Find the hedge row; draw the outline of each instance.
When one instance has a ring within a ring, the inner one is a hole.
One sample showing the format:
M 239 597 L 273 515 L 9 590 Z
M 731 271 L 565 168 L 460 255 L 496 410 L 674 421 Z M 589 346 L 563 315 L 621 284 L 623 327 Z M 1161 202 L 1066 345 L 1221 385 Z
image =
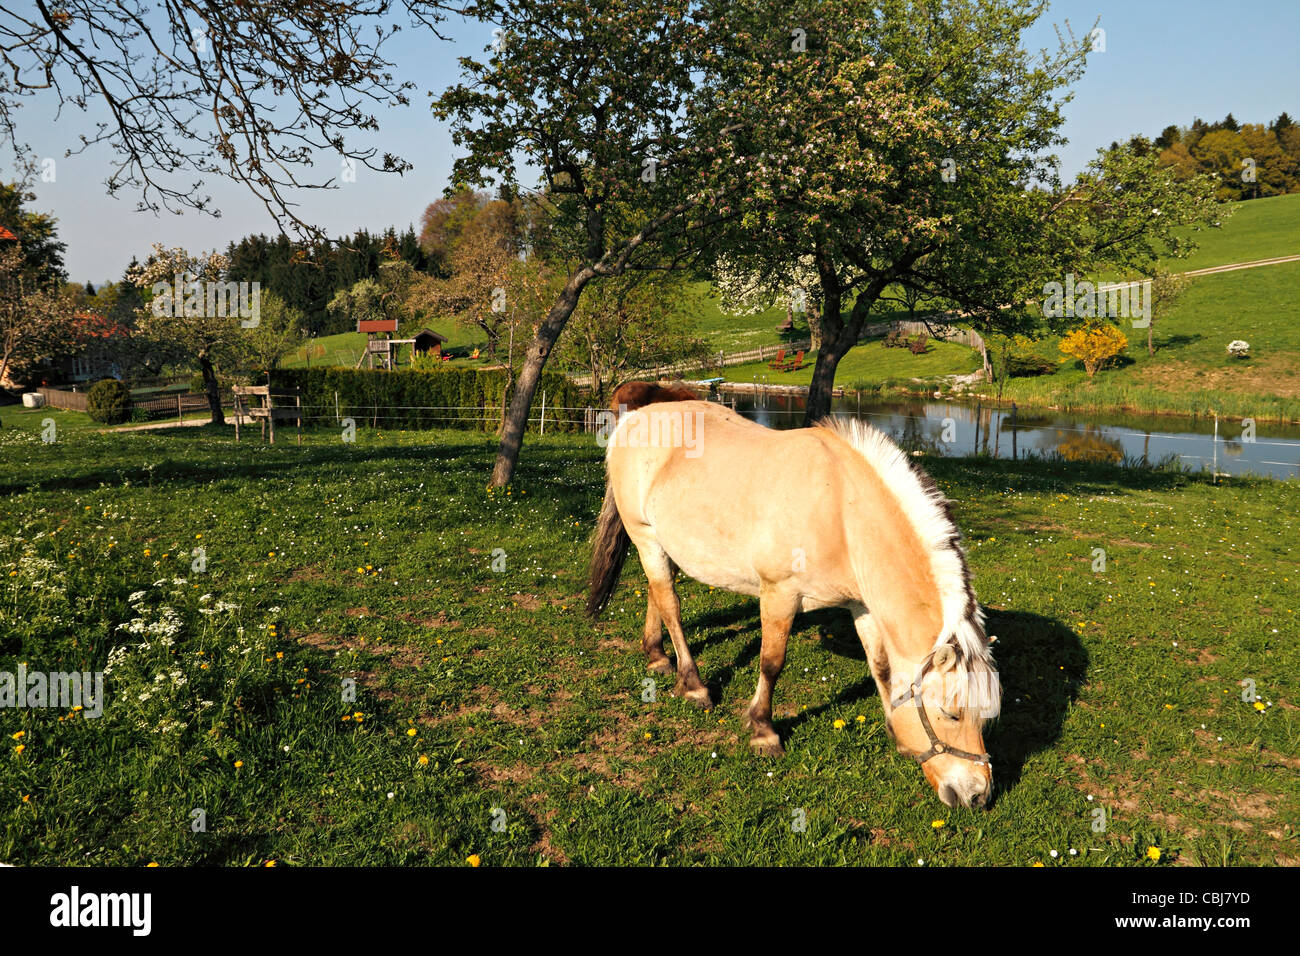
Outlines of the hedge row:
M 271 374 L 272 387 L 301 389 L 305 424 L 334 424 L 337 417 L 354 419 L 356 423 L 389 428 L 425 428 L 448 427 L 494 431 L 498 428 L 505 383 L 505 371 L 453 368 L 430 370 L 375 370 L 334 367 L 278 369 Z M 539 418 L 542 392 L 546 392 L 547 430 L 578 431 L 581 423 L 567 419 L 581 419 L 581 412 L 567 411 L 550 412 L 550 408 L 569 409 L 586 407 L 592 404 L 571 381 L 561 375 L 544 374 L 534 402 L 532 418 Z M 535 420 L 529 430 L 538 428 Z

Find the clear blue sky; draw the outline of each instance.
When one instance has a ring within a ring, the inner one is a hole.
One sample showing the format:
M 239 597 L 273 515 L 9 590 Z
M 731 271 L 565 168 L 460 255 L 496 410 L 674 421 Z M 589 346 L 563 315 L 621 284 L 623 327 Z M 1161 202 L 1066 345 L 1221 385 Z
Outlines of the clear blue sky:
M 1087 33 L 1098 18 L 1105 33 L 1106 52 L 1094 54 L 1067 110 L 1069 144 L 1061 153 L 1065 175 L 1072 176 L 1104 145 L 1139 132 L 1153 137 L 1169 123 L 1187 124 L 1196 116 L 1212 122 L 1232 112 L 1240 122 L 1268 122 L 1285 110 L 1300 118 L 1300 1 L 1260 0 L 1238 6 L 1204 0 L 1058 0 L 1025 40 L 1031 50 L 1055 44 L 1051 24 L 1069 21 L 1078 36 Z M 56 157 L 57 181 L 35 184 L 36 208 L 57 215 L 70 276 L 76 281 L 118 279 L 133 254 L 143 258 L 154 241 L 196 250 L 226 247 L 230 241 L 254 232 L 275 233 L 274 221 L 252 196 L 234 184 L 212 179 L 207 185 L 223 217 L 137 213 L 133 196 L 108 197 L 103 185 L 112 153 L 104 146 L 65 160 L 62 153 L 99 118 L 70 109 L 56 122 L 49 100 L 33 100 L 24 109 L 19 133 L 43 156 Z M 409 107 L 380 116 L 381 130 L 375 142 L 416 164 L 404 178 L 358 169 L 357 181 L 328 192 L 307 191 L 301 197 L 303 217 L 336 234 L 417 223 L 424 207 L 442 193 L 453 157 L 448 131 L 431 119 L 424 90 L 440 91 L 458 77 L 457 55 L 479 52 L 490 40 L 490 30 L 473 23 L 451 23 L 444 32 L 453 38 L 445 44 L 424 32 L 404 31 L 388 50 L 403 77 L 413 79 L 420 91 Z M 13 178 L 7 155 L 0 174 Z

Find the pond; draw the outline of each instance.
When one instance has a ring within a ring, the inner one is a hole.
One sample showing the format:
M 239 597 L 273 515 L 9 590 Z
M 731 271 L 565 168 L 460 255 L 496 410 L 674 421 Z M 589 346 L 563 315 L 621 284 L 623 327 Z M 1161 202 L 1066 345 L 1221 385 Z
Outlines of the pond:
M 1231 475 L 1252 474 L 1283 478 L 1300 477 L 1300 426 L 1257 423 L 1252 437 L 1240 419 L 1219 419 L 1216 439 L 1214 419 L 1143 415 L 1068 412 L 983 405 L 970 405 L 928 399 L 864 402 L 852 395 L 833 401 L 833 414 L 863 418 L 909 449 L 922 448 L 934 454 L 961 456 L 979 453 L 1006 458 L 1058 455 L 1068 461 L 1096 460 L 1125 463 L 1174 461 L 1188 468 Z M 769 427 L 781 429 L 802 426 L 805 397 L 801 394 L 726 394 L 738 412 Z

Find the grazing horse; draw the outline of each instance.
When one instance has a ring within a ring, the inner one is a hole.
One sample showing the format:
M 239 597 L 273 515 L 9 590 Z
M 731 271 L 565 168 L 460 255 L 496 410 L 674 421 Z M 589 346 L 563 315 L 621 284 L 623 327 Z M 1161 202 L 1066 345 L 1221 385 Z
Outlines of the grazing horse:
M 662 627 L 666 625 L 676 653 L 676 693 L 701 708 L 712 704 L 684 636 L 674 581 L 677 569 L 710 586 L 758 597 L 762 636 L 758 686 L 745 714 L 755 752 L 775 756 L 785 752 L 772 721 L 772 696 L 795 615 L 802 610 L 844 606 L 850 611 L 886 714 L 886 727 L 900 751 L 916 759 L 941 800 L 948 806 L 986 807 L 992 790 L 991 764 L 982 739 L 983 722 L 998 713 L 1001 690 L 959 536 L 943 494 L 886 435 L 856 420 L 826 420 L 814 427 L 783 431 L 769 430 L 716 403 L 700 401 L 684 389 L 631 382 L 616 391 L 613 405 L 626 407 L 607 436 L 607 486 L 591 559 L 588 613 L 597 617 L 613 595 L 629 545 L 635 544 L 649 585 L 642 645 L 650 672 L 667 675 L 675 668 L 663 650 Z

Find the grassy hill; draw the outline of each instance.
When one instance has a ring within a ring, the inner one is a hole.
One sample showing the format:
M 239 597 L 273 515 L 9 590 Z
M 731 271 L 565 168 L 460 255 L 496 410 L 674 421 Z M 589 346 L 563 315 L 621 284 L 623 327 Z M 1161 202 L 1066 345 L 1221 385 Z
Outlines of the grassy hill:
M 1236 203 L 1235 213 L 1219 228 L 1206 230 L 1195 234 L 1199 249 L 1185 260 L 1164 260 L 1163 265 L 1176 271 L 1188 271 L 1233 263 L 1300 254 L 1300 193 Z
M 1271 420 L 1300 420 L 1300 312 L 1294 303 L 1294 291 L 1300 283 L 1300 261 L 1196 278 L 1166 316 L 1155 316 L 1155 356 L 1146 354 L 1146 330 L 1132 328 L 1128 319 L 1115 322 L 1129 338 L 1129 347 L 1118 367 L 1102 370 L 1089 382 L 1079 362 L 1066 361 L 1054 375 L 1011 379 L 1005 385 L 1003 398 L 1023 403 L 1079 409 L 1117 408 L 1202 415 L 1217 414 Z M 1243 339 L 1251 345 L 1250 359 L 1230 359 L 1225 348 L 1233 339 Z M 1061 360 L 1056 337 L 1040 342 L 1037 353 L 1054 361 Z

